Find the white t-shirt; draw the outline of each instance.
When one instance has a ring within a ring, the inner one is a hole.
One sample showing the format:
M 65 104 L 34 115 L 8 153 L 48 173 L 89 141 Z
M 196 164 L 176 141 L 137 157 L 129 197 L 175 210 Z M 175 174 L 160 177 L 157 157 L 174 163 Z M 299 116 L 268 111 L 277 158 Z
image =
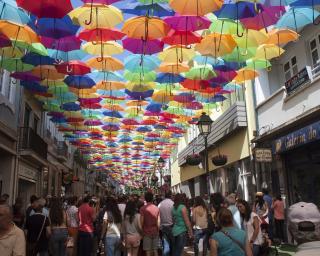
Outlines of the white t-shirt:
M 78 212 L 78 208 L 75 206 L 73 205 L 69 207 L 66 212 L 67 214 L 68 221 L 71 228 L 72 227 L 77 228 L 78 226 L 78 222 L 77 218 Z
M 106 211 L 103 218 L 104 221 L 108 221 L 107 231 L 106 232 L 106 236 L 115 236 L 120 237 L 121 233 L 121 223 L 118 223 L 110 222 L 110 219 L 113 220 L 113 216 L 108 216 L 108 212 Z M 109 212 L 110 214 L 112 213 L 110 212 Z
M 171 199 L 167 198 L 160 202 L 160 203 L 158 206 L 160 213 L 160 220 L 161 226 L 166 226 L 173 225 L 172 211 L 174 203 Z
M 263 239 L 261 230 L 260 225 L 260 220 L 257 214 L 253 212 L 252 211 L 250 218 L 248 222 L 244 220 L 243 225 L 244 225 L 244 229 L 246 232 L 248 239 L 249 240 L 250 240 L 253 234 L 254 230 L 254 226 L 253 225 L 255 216 L 259 221 L 259 232 L 255 241 L 254 240 L 254 244 L 259 245 L 261 245 L 263 243 Z

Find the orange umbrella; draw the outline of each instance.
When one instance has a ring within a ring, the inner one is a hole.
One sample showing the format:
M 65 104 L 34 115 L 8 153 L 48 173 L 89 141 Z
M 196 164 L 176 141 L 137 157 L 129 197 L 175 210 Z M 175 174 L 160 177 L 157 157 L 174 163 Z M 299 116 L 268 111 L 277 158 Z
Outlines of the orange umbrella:
M 277 44 L 278 46 L 281 44 L 285 44 L 292 41 L 296 41 L 299 37 L 299 36 L 295 31 L 288 29 L 272 29 L 268 34 L 269 37 L 265 43 L 268 44 Z
M 185 63 L 178 63 L 164 62 L 159 66 L 158 70 L 159 72 L 168 73 L 179 74 L 185 72 L 186 72 L 191 68 Z
M 114 71 L 123 69 L 124 67 L 123 63 L 117 59 L 109 56 L 101 58 L 99 57 L 95 57 L 90 59 L 86 62 L 89 67 L 104 71 Z
M 259 74 L 254 70 L 245 68 L 243 68 L 237 71 L 237 75 L 234 79 L 235 82 L 238 83 L 244 82 L 248 80 L 252 80 L 256 78 Z
M 159 19 L 161 18 L 144 16 L 142 17 L 134 17 L 130 19 L 127 20 L 124 24 L 122 30 L 128 37 L 138 39 L 149 40 L 161 38 L 165 37 L 168 33 L 170 29 L 169 25 L 167 25 L 163 20 Z
M 118 90 L 123 89 L 125 88 L 125 84 L 124 82 L 112 81 L 102 81 L 98 83 L 97 82 L 96 87 L 97 89 L 108 90 Z
M 63 79 L 65 76 L 65 74 L 59 73 L 58 72 L 55 67 L 54 65 L 41 65 L 37 66 L 30 72 L 34 75 L 40 77 L 41 80 L 47 79 L 50 80 L 56 80 Z
M 222 6 L 224 2 L 223 0 L 169 0 L 169 4 L 173 10 L 174 10 L 181 15 L 193 15 L 202 16 L 220 9 Z
M 21 41 L 25 42 L 29 44 L 35 43 L 39 43 L 40 41 L 39 37 L 38 36 L 30 27 L 26 25 L 22 25 L 3 20 L 0 20 L 0 34 L 2 34 L 14 41 Z
M 214 33 L 208 35 L 204 37 L 200 43 L 196 44 L 195 49 L 200 53 L 204 55 L 211 55 L 214 57 L 222 56 L 231 53 L 237 45 L 237 44 L 231 34 L 224 34 Z
M 171 95 L 168 91 L 164 90 L 159 90 L 161 91 L 155 91 L 152 97 L 152 99 L 154 102 L 161 103 L 167 103 L 173 99 L 173 95 Z
M 125 109 L 119 105 L 117 104 L 111 105 L 107 104 L 107 105 L 102 106 L 102 108 L 107 109 L 113 111 L 124 111 Z

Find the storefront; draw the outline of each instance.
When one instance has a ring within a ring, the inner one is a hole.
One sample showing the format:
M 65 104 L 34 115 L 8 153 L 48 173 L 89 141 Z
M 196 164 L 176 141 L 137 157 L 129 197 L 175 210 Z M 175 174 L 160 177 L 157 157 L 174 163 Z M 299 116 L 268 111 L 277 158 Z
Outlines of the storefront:
M 320 206 L 320 146 L 319 142 L 320 138 L 320 121 L 317 121 L 294 131 L 273 141 L 273 151 L 276 155 L 276 158 L 281 159 L 285 172 L 285 182 L 287 185 L 288 202 L 291 204 L 301 201 L 312 202 Z

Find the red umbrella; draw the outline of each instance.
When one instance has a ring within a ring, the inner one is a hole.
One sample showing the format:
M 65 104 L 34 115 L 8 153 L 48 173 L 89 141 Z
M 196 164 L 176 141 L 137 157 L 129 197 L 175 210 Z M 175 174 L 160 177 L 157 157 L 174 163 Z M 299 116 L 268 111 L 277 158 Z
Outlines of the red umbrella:
M 209 81 L 205 80 L 198 80 L 186 79 L 182 82 L 179 83 L 185 88 L 192 90 L 196 90 L 205 89 L 209 87 L 210 87 L 210 85 Z
M 115 28 L 110 29 L 104 28 L 99 28 L 95 29 L 91 29 L 91 30 L 86 29 L 80 32 L 78 36 L 78 38 L 79 38 L 86 41 L 95 42 L 102 42 L 114 40 L 121 40 L 125 35 L 125 33 L 124 33 L 119 30 Z
M 39 18 L 45 18 L 43 17 L 52 18 L 62 18 L 70 12 L 73 8 L 70 0 L 33 0 L 35 1 L 27 0 L 16 0 L 18 6 L 33 14 Z
M 69 75 L 84 75 L 91 72 L 90 66 L 89 68 L 86 63 L 80 61 L 74 60 L 76 61 L 71 61 L 56 65 L 56 68 L 59 73 L 61 73 Z
M 201 42 L 202 37 L 195 32 L 189 31 L 185 31 L 173 30 L 174 29 L 170 30 L 167 36 L 163 38 L 163 42 L 170 45 L 178 45 L 176 44 L 184 45 L 188 45 Z

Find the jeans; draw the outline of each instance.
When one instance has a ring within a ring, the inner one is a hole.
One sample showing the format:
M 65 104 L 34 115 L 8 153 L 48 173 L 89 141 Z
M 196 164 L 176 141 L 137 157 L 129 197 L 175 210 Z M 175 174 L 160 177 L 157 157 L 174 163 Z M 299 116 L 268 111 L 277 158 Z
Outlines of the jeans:
M 54 255 L 58 255 L 65 256 L 66 254 L 66 243 L 68 235 L 68 233 L 67 228 L 54 228 L 53 227 L 52 232 L 50 239 L 50 243 L 53 256 Z
M 173 244 L 174 238 L 172 232 L 172 226 L 162 226 L 161 229 L 162 235 L 163 251 L 163 255 L 166 256 L 172 256 L 173 254 Z
M 187 237 L 187 233 L 185 232 L 182 233 L 176 236 L 174 236 L 174 250 L 173 256 L 181 256 L 183 253 L 184 247 L 186 243 Z
M 78 256 L 91 256 L 93 251 L 93 233 L 79 231 L 78 236 Z
M 108 256 L 110 255 L 115 256 L 120 256 L 121 254 L 121 252 L 118 247 L 119 243 L 121 242 L 120 237 L 114 236 L 106 236 L 105 241 L 105 255 Z
M 280 220 L 276 219 L 273 221 L 275 221 L 276 237 L 281 240 L 282 243 L 284 240 L 284 220 Z
M 207 229 L 195 229 L 194 232 L 194 250 L 195 256 L 198 256 L 199 254 L 199 249 L 198 245 L 201 238 L 203 239 L 203 250 L 202 255 L 206 255 L 207 249 Z
M 260 250 L 260 245 L 253 244 L 253 256 L 259 256 Z

